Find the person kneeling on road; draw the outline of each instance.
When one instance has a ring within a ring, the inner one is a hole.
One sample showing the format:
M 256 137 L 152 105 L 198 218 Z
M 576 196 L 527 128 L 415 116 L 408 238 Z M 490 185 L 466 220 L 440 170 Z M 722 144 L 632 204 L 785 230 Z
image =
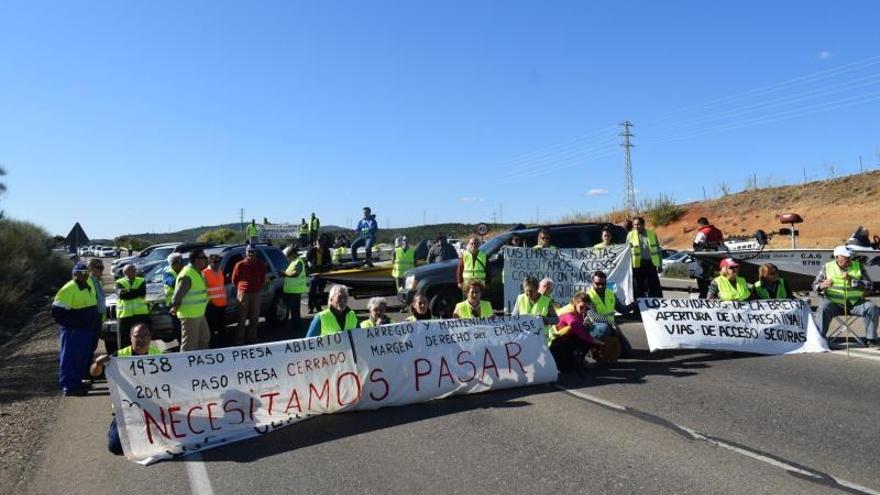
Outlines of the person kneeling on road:
M 348 307 L 348 300 L 349 296 L 347 288 L 341 285 L 333 285 L 330 289 L 328 297 L 329 308 L 319 312 L 315 315 L 310 325 L 308 332 L 307 337 L 313 337 L 338 333 L 344 331 L 351 330 L 358 327 L 357 317 L 354 311 Z
M 374 297 L 369 300 L 367 308 L 369 312 L 369 318 L 366 320 L 360 323 L 360 328 L 371 328 L 391 323 L 391 319 L 386 316 L 387 308 L 387 303 L 385 299 L 381 297 Z
M 130 346 L 120 349 L 111 355 L 101 355 L 92 364 L 90 368 L 90 374 L 94 377 L 98 377 L 102 375 L 104 371 L 104 367 L 111 357 L 126 357 L 148 355 L 158 355 L 163 353 L 160 349 L 152 345 L 151 334 L 150 328 L 144 323 L 137 323 L 131 328 L 130 335 Z M 108 447 L 109 451 L 116 455 L 123 455 L 123 451 L 118 431 L 115 414 L 109 426 L 108 433 Z
M 548 346 L 553 356 L 559 371 L 563 372 L 584 367 L 584 359 L 591 346 L 605 346 L 602 342 L 594 339 L 585 326 L 584 322 L 588 306 L 589 296 L 583 292 L 576 292 L 571 299 L 571 304 L 573 311 L 560 315 L 559 321 L 555 327 L 551 327 L 548 333 Z

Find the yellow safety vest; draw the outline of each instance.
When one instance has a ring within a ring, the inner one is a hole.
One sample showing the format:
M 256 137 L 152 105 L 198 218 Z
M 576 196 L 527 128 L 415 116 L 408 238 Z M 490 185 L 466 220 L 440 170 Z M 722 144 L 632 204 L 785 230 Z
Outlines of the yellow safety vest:
M 345 252 L 345 248 L 340 246 L 331 251 L 331 260 L 333 264 L 339 264 L 342 256 Z
M 395 255 L 394 263 L 392 269 L 392 277 L 397 278 L 403 278 L 405 272 L 411 269 L 415 266 L 415 250 L 411 247 L 405 249 L 401 247 L 397 247 L 394 251 Z
M 258 229 L 256 225 L 252 224 L 248 224 L 246 228 L 246 234 L 248 238 L 254 237 L 258 237 Z
M 475 280 L 479 280 L 485 283 L 486 279 L 486 257 L 485 253 L 478 251 L 475 258 L 469 251 L 465 251 L 463 258 L 463 268 L 462 275 L 463 281 Z
M 53 305 L 61 307 L 65 309 L 72 310 L 82 309 L 94 306 L 97 307 L 97 297 L 96 290 L 92 289 L 90 284 L 90 290 L 81 290 L 75 280 L 70 280 L 58 291 L 55 297 Z
M 459 315 L 459 318 L 464 319 L 473 318 L 475 317 L 472 312 L 470 304 L 466 301 L 462 301 L 455 306 L 454 312 Z M 480 317 L 489 317 L 493 316 L 491 304 L 489 301 L 480 301 Z
M 785 283 L 784 279 L 779 278 L 777 282 L 777 286 L 776 290 L 775 295 L 771 297 L 767 288 L 764 287 L 761 281 L 756 282 L 754 285 L 755 292 L 759 299 L 787 299 L 787 294 L 785 288 Z
M 746 281 L 744 277 L 736 277 L 736 286 L 735 288 L 725 276 L 717 276 L 715 281 L 719 289 L 719 298 L 724 301 L 744 301 L 748 300 L 751 294 Z
M 117 357 L 132 357 L 132 350 L 131 346 L 130 346 L 117 350 Z M 158 355 L 163 354 L 161 350 L 151 344 L 148 350 L 148 355 Z
M 606 288 L 604 295 L 604 299 L 600 297 L 598 293 L 594 288 L 587 289 L 587 294 L 589 297 L 598 314 L 606 318 L 609 322 L 614 323 L 615 317 L 616 296 L 614 292 Z
M 310 233 L 317 233 L 319 230 L 320 222 L 319 220 L 316 216 L 315 218 L 310 220 L 310 224 L 309 229 Z
M 285 294 L 300 294 L 308 292 L 307 283 L 306 265 L 304 261 L 300 256 L 298 258 L 290 262 L 285 272 L 285 275 L 289 275 L 294 272 L 297 264 L 301 265 L 299 273 L 296 277 L 285 276 L 283 289 Z
M 845 273 L 849 275 L 851 280 L 861 280 L 861 267 L 859 262 L 855 261 L 851 261 L 846 271 L 842 271 L 835 261 L 830 261 L 825 266 L 826 278 L 832 281 L 832 285 L 825 290 L 825 296 L 832 302 L 843 305 L 846 300 L 851 305 L 855 305 L 864 298 L 864 292 L 861 286 L 855 287 L 847 286 L 844 276 Z
M 140 297 L 126 300 L 118 297 L 117 304 L 117 318 L 123 318 L 139 315 L 145 315 L 149 313 L 145 297 Z M 135 290 L 141 287 L 146 281 L 141 277 L 135 277 L 133 282 L 127 277 L 122 277 L 116 281 L 116 284 L 121 286 L 125 289 L 130 290 Z
M 310 234 L 310 225 L 304 222 L 300 224 L 300 234 L 302 235 L 306 235 Z
M 358 327 L 357 317 L 354 311 L 349 308 L 346 315 L 344 329 L 340 329 L 335 315 L 333 314 L 331 309 L 327 309 L 320 312 L 317 315 L 320 321 L 321 327 L 321 335 L 329 335 L 338 333 L 344 330 L 350 330 Z
M 560 308 L 557 312 L 557 316 L 561 316 L 567 313 L 571 313 L 575 311 L 573 306 L 570 302 Z
M 550 298 L 545 295 L 539 295 L 538 301 L 532 302 L 524 292 L 518 296 L 516 304 L 520 314 L 527 315 L 535 315 L 545 317 L 548 315 L 551 302 Z
M 190 287 L 183 299 L 177 312 L 178 318 L 195 318 L 204 316 L 208 300 L 206 283 L 201 273 L 190 264 L 185 267 L 177 277 L 177 283 L 179 284 L 182 278 L 189 277 L 191 282 Z
M 656 268 L 662 267 L 661 256 L 659 243 L 655 231 L 646 229 L 645 234 L 647 238 L 651 261 Z M 639 235 L 635 229 L 628 233 L 627 240 L 631 247 L 632 257 L 632 266 L 635 268 L 640 268 L 642 257 Z

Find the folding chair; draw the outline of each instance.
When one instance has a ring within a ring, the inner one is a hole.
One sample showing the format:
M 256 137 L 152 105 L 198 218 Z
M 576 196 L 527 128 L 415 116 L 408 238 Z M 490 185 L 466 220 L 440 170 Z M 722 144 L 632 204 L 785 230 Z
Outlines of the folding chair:
M 861 317 L 846 313 L 848 314 L 833 317 L 830 323 L 830 326 L 838 325 L 832 329 L 834 330 L 829 329 L 827 336 L 827 340 L 830 341 L 834 338 L 839 337 L 847 338 L 851 337 L 862 347 L 866 347 L 863 339 L 856 333 L 852 327 L 855 322 Z

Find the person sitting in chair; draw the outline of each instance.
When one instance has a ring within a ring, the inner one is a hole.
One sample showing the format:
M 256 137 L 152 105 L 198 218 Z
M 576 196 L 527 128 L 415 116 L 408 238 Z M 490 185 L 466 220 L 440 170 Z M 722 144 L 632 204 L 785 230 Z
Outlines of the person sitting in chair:
M 821 296 L 816 318 L 821 326 L 820 331 L 823 337 L 826 337 L 832 318 L 844 314 L 863 317 L 865 321 L 866 333 L 865 346 L 876 346 L 878 342 L 877 329 L 880 310 L 875 304 L 865 299 L 865 294 L 873 288 L 873 282 L 860 262 L 852 259 L 853 253 L 845 246 L 839 246 L 834 249 L 834 260 L 825 264 L 812 284 L 813 289 Z

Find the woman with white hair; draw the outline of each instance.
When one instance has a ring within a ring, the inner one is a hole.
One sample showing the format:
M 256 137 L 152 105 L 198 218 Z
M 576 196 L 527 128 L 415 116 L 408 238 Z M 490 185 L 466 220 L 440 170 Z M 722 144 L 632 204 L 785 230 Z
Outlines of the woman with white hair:
M 385 299 L 381 297 L 374 297 L 369 300 L 368 304 L 369 318 L 366 320 L 360 323 L 360 328 L 371 328 L 391 323 L 391 319 L 386 316 L 387 308 L 387 303 Z
M 347 288 L 341 285 L 333 285 L 330 289 L 328 297 L 329 308 L 317 313 L 311 323 L 308 332 L 307 337 L 312 337 L 337 333 L 353 329 L 358 327 L 357 317 L 354 311 L 348 307 L 348 300 L 349 296 Z

